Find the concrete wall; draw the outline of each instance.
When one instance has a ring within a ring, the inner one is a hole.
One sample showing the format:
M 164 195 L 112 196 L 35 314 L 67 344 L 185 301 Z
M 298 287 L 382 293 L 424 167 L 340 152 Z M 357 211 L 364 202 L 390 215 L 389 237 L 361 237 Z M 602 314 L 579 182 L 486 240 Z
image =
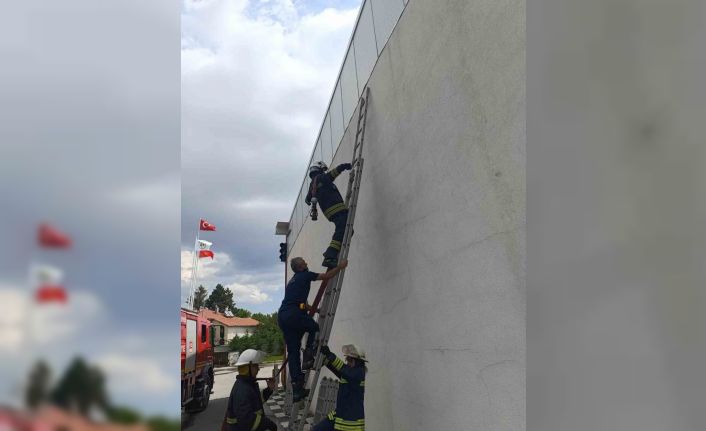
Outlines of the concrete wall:
M 370 79 L 371 96 L 364 153 L 365 163 L 350 259 L 331 339 L 332 350 L 339 351 L 342 344 L 356 342 L 367 350 L 370 362 L 366 388 L 366 418 L 370 430 L 523 430 L 525 410 L 525 80 L 524 2 L 515 0 L 410 0 Z M 317 271 L 334 226 L 321 217 L 316 223 L 307 220 L 289 255 L 307 258 L 311 269 Z M 334 165 L 351 159 L 355 126 L 351 124 L 334 159 Z M 348 177 L 345 173 L 336 182 L 344 193 Z

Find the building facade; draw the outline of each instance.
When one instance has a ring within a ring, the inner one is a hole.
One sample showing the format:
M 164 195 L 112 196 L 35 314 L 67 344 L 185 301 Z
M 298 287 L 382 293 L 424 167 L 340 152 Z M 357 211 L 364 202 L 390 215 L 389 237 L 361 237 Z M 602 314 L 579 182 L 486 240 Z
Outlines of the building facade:
M 260 322 L 251 318 L 228 317 L 223 314 L 207 309 L 203 309 L 199 312 L 212 323 L 212 330 L 215 334 L 214 338 L 214 364 L 218 366 L 225 366 L 229 365 L 228 355 L 231 350 L 228 343 L 234 338 L 252 334 Z
M 355 343 L 367 350 L 369 362 L 366 386 L 366 422 L 370 429 L 407 430 L 525 430 L 525 4 L 517 0 L 366 0 L 363 5 L 310 161 L 322 160 L 330 166 L 352 161 L 357 99 L 367 85 L 371 90 L 364 151 L 365 163 L 349 260 L 330 342 L 332 350 L 339 352 L 342 344 Z M 322 254 L 331 239 L 334 226 L 323 217 L 311 222 L 304 199 L 310 183 L 305 177 L 289 223 L 288 258 L 304 256 L 313 271 L 321 271 Z M 348 172 L 335 181 L 345 196 Z M 319 286 L 315 282 L 310 301 Z

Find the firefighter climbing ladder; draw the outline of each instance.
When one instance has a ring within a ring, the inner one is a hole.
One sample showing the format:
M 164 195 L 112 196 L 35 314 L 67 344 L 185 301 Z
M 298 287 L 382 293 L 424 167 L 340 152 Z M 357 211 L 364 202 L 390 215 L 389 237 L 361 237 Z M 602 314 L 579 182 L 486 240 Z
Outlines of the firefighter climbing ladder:
M 303 431 L 305 420 L 315 393 L 324 359 L 320 353 L 321 346 L 328 343 L 333 324 L 345 271 L 345 267 L 331 280 L 333 288 L 328 288 L 328 284 L 321 286 L 313 306 L 314 311 L 318 306 L 318 302 L 321 298 L 321 294 L 324 293 L 323 303 L 320 309 L 318 321 L 320 328 L 318 335 L 314 367 L 305 373 L 304 383 L 306 388 L 312 371 L 314 372 L 313 382 L 309 386 L 310 391 L 305 401 L 301 419 L 298 420 L 301 402 L 293 403 L 288 430 L 293 431 Z M 353 167 L 349 176 L 349 181 L 345 201 L 349 213 L 339 256 L 339 260 L 347 259 L 352 236 L 363 167 L 363 161 L 362 154 L 365 132 L 370 89 L 367 86 L 360 99 L 356 134 L 352 162 Z

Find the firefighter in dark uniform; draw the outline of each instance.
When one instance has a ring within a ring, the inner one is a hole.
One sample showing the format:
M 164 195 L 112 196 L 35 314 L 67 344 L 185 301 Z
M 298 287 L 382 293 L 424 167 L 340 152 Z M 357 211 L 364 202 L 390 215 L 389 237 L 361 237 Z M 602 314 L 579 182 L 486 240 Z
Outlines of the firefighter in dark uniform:
M 247 349 L 240 355 L 236 364 L 238 368 L 238 374 L 231 391 L 224 420 L 220 431 L 277 431 L 277 424 L 265 416 L 263 404 L 271 395 L 275 387 L 274 379 L 267 379 L 267 387 L 261 393 L 256 379 L 259 369 L 259 365 L 265 357 L 265 353 L 251 349 Z
M 289 262 L 294 274 L 285 287 L 285 295 L 278 313 L 278 323 L 282 331 L 287 349 L 290 377 L 293 393 L 293 401 L 297 402 L 306 397 L 308 393 L 304 388 L 304 375 L 302 368 L 309 369 L 313 366 L 315 349 L 314 344 L 319 327 L 312 317 L 307 314 L 309 307 L 307 303 L 312 281 L 332 279 L 341 269 L 347 267 L 347 261 L 343 260 L 337 267 L 325 273 L 316 273 L 309 271 L 306 261 L 300 257 L 295 257 Z M 308 333 L 303 365 L 300 360 L 301 341 L 304 333 Z
M 309 176 L 312 180 L 305 201 L 307 205 L 314 205 L 318 204 L 325 217 L 336 226 L 331 242 L 325 252 L 323 253 L 324 259 L 322 266 L 332 268 L 336 266 L 344 235 L 346 223 L 348 216 L 348 210 L 337 187 L 334 183 L 335 178 L 343 172 L 352 168 L 351 163 L 344 163 L 329 171 L 325 163 L 320 161 L 313 164 L 309 170 Z
M 367 371 L 365 353 L 354 345 L 344 345 L 343 350 L 345 363 L 329 350 L 328 346 L 322 346 L 321 350 L 325 357 L 325 365 L 340 379 L 336 405 L 336 409 L 328 414 L 327 417 L 313 427 L 311 431 L 330 431 L 334 430 L 347 431 L 364 431 L 365 427 L 364 402 L 365 376 Z

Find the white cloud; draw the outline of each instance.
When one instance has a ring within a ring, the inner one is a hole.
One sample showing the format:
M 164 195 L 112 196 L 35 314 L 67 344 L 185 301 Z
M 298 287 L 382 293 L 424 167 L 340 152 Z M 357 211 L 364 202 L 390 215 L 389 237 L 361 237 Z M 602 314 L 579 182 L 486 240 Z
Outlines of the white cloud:
M 142 356 L 133 354 L 127 355 L 116 353 L 112 353 L 97 358 L 96 362 L 107 375 L 111 389 L 124 393 L 138 391 L 142 392 L 146 391 L 155 394 L 165 394 L 176 389 L 177 384 L 175 377 L 166 373 L 164 364 L 160 364 L 155 358 Z
M 201 258 L 198 265 L 197 284 L 213 280 L 223 269 L 229 267 L 232 261 L 230 257 L 227 253 L 216 250 L 214 252 L 215 256 L 214 259 L 208 258 Z M 193 268 L 193 260 L 194 254 L 193 250 L 181 250 L 181 278 L 182 286 L 190 286 Z
M 234 299 L 237 305 L 248 305 L 261 304 L 272 300 L 271 293 L 279 290 L 283 281 L 281 273 L 235 274 L 224 280 L 222 274 L 233 271 L 233 261 L 227 253 L 221 252 L 216 255 L 217 260 L 202 259 L 199 268 L 197 285 L 205 285 L 209 290 L 219 282 L 234 292 Z M 181 269 L 182 293 L 185 299 L 191 284 L 193 251 L 187 250 L 182 250 L 181 255 L 182 262 Z
M 236 304 L 260 304 L 270 300 L 270 296 L 259 287 L 251 284 L 250 285 L 235 283 L 225 285 L 233 292 Z
M 232 289 L 238 305 L 259 305 L 261 310 L 276 306 L 283 283 L 281 266 L 277 264 L 277 241 L 273 237 L 274 222 L 288 219 L 339 71 L 358 11 L 357 6 L 340 9 L 330 8 L 312 11 L 303 2 L 288 0 L 211 0 L 185 2 L 182 15 L 182 219 L 189 223 L 205 213 L 212 219 L 229 234 L 217 241 L 216 260 L 199 272 L 199 283 L 211 289 L 218 282 Z M 182 299 L 191 284 L 191 251 L 182 251 Z M 189 249 L 190 226 L 182 224 L 183 247 Z
M 0 288 L 0 303 L 5 311 L 0 314 L 0 350 L 10 354 L 22 353 L 28 342 L 35 347 L 44 347 L 59 344 L 65 345 L 70 340 L 88 323 L 93 327 L 102 318 L 105 308 L 101 301 L 92 292 L 84 291 L 68 290 L 68 303 L 42 304 L 36 304 L 28 290 L 14 287 Z

